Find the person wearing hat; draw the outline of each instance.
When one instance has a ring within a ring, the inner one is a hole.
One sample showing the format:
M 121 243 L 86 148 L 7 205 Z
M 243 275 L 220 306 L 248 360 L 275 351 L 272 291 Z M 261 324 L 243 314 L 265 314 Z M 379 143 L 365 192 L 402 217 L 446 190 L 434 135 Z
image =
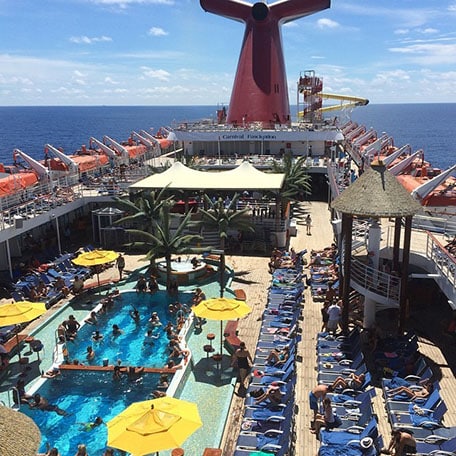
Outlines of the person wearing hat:
M 382 453 L 391 454 L 395 456 L 405 456 L 411 454 L 416 454 L 416 441 L 411 432 L 407 430 L 401 429 L 394 429 L 391 434 L 391 440 L 388 447 L 386 451 L 383 450 Z

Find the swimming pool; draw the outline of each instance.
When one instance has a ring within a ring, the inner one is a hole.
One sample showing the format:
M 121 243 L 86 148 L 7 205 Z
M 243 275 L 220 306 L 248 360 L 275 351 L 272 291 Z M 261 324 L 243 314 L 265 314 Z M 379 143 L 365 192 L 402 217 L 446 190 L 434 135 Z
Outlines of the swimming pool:
M 146 400 L 151 392 L 156 388 L 159 378 L 159 374 L 146 374 L 134 381 L 129 380 L 125 374 L 120 381 L 112 381 L 112 372 L 66 372 L 54 379 L 47 381 L 38 389 L 38 393 L 45 397 L 49 402 L 70 413 L 68 416 L 62 416 L 52 411 L 43 411 L 31 409 L 26 405 L 21 407 L 21 411 L 33 419 L 40 429 L 43 436 L 43 440 L 40 451 L 45 452 L 47 443 L 58 448 L 61 455 L 72 455 L 76 453 L 78 444 L 82 443 L 86 444 L 89 455 L 101 455 L 106 447 L 107 435 L 107 429 L 104 424 L 89 431 L 78 423 L 86 423 L 93 422 L 98 415 L 106 423 L 133 402 Z
M 112 308 L 105 313 L 98 315 L 96 325 L 86 324 L 80 328 L 74 342 L 67 342 L 70 361 L 76 359 L 85 364 L 102 366 L 105 359 L 108 364 L 114 365 L 119 358 L 126 365 L 153 367 L 164 367 L 168 359 L 169 352 L 168 345 L 169 340 L 163 328 L 168 321 L 176 323 L 176 316 L 169 313 L 168 306 L 178 300 L 182 303 L 188 302 L 191 298 L 191 294 L 180 294 L 178 298 L 169 296 L 166 292 L 160 291 L 153 294 L 147 293 L 129 292 L 121 293 L 121 299 L 116 299 Z M 159 318 L 162 325 L 154 328 L 148 325 L 148 321 L 152 312 L 157 312 Z M 88 345 L 92 347 L 95 352 L 95 356 L 90 362 L 86 358 Z M 97 329 L 104 338 L 98 342 L 93 341 L 92 334 Z M 133 309 L 137 309 L 140 315 L 139 322 L 134 321 L 130 314 Z M 154 339 L 146 341 L 145 336 L 148 329 L 152 329 Z M 122 332 L 118 335 L 113 335 L 112 325 L 117 325 Z

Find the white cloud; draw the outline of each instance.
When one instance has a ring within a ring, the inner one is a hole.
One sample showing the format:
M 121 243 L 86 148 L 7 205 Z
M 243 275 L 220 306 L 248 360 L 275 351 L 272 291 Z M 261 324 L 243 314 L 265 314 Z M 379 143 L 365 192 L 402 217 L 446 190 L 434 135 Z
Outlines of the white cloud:
M 409 33 L 409 30 L 407 29 L 398 29 L 394 31 L 394 34 L 399 35 L 405 35 Z
M 148 35 L 153 36 L 166 36 L 169 34 L 165 30 L 159 27 L 151 27 L 148 32 Z
M 104 80 L 105 83 L 115 85 L 120 84 L 111 78 L 112 77 L 107 76 L 109 77 L 105 77 Z
M 82 36 L 76 37 L 75 36 L 71 37 L 70 37 L 69 41 L 76 44 L 91 44 L 99 42 L 111 42 L 113 38 L 105 36 L 95 37 L 90 37 L 83 35 Z
M 141 67 L 142 73 L 145 77 L 153 79 L 157 79 L 161 81 L 166 81 L 166 82 L 170 80 L 171 74 L 165 70 L 161 69 L 156 70 L 146 67 Z
M 87 0 L 90 2 L 99 5 L 108 6 L 112 6 L 124 9 L 131 5 L 141 4 L 148 5 L 174 5 L 176 1 L 172 0 Z
M 434 28 L 429 27 L 424 29 L 421 32 L 425 34 L 433 34 L 438 33 L 438 30 Z
M 337 22 L 327 18 L 323 18 L 318 20 L 317 21 L 317 25 L 318 27 L 323 29 L 326 28 L 334 29 L 340 27 L 340 24 Z
M 410 57 L 409 58 L 412 62 L 425 65 L 448 64 L 456 64 L 456 44 L 436 44 L 429 43 L 425 44 L 417 44 L 401 47 L 390 48 L 389 51 L 395 53 L 403 54 Z

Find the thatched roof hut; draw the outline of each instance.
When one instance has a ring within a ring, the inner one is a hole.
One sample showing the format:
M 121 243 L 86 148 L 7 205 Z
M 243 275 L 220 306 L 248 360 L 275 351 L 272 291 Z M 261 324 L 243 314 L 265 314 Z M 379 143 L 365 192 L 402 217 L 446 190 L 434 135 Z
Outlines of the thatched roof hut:
M 370 168 L 365 171 L 356 181 L 343 191 L 331 204 L 332 209 L 342 213 L 357 216 L 377 218 L 402 217 L 412 216 L 418 212 L 422 208 L 419 204 L 398 181 L 394 175 L 390 173 L 382 162 L 373 162 Z
M 7 456 L 36 456 L 38 451 L 41 440 L 41 435 L 39 430 L 34 421 L 22 413 L 7 407 L 0 406 L 0 454 Z

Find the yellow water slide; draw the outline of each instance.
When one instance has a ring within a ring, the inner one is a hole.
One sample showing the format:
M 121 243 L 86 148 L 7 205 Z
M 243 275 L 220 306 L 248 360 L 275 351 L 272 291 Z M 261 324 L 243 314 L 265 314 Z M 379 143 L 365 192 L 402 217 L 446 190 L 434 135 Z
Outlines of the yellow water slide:
M 313 95 L 312 96 L 313 99 L 328 100 L 336 100 L 341 102 L 334 105 L 324 106 L 314 110 L 316 112 L 323 113 L 327 112 L 340 110 L 345 109 L 349 109 L 360 106 L 364 106 L 368 104 L 370 100 L 363 98 L 354 96 L 344 95 L 329 93 L 320 92 Z M 299 117 L 302 118 L 305 112 L 301 111 L 299 113 Z M 306 110 L 310 108 L 306 108 Z
M 336 100 L 340 101 L 340 103 L 335 105 L 327 106 L 321 108 L 319 112 L 326 112 L 343 109 L 355 107 L 360 106 L 364 106 L 368 104 L 370 100 L 363 98 L 359 97 L 321 92 L 322 93 L 316 94 L 323 99 Z

